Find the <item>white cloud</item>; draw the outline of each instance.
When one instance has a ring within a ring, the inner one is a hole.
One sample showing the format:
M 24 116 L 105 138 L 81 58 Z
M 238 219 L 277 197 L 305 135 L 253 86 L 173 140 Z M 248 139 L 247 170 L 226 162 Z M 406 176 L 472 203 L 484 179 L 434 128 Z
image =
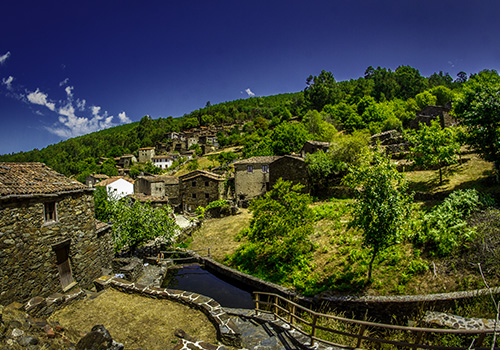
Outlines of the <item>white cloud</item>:
M 11 54 L 9 50 L 7 53 L 1 56 L 0 57 L 0 64 L 3 64 L 10 56 Z
M 79 100 L 81 99 L 77 99 L 76 102 L 76 106 L 79 111 L 84 111 L 85 109 L 86 101 L 85 99 Z
M 100 106 L 93 106 L 91 107 L 92 113 L 92 115 L 96 116 L 94 117 L 99 117 L 99 115 L 101 108 Z
M 42 92 L 41 93 L 37 87 L 37 91 L 29 93 L 27 96 L 28 101 L 34 104 L 45 106 L 50 109 L 50 110 L 55 111 L 55 104 L 47 100 L 48 95 Z
M 73 92 L 72 92 L 74 88 L 73 86 L 67 86 L 65 89 L 66 92 L 68 96 L 68 98 L 72 98 L 73 96 Z
M 12 83 L 14 79 L 14 77 L 10 76 L 7 78 L 3 78 L 2 80 L 2 84 L 5 85 L 8 90 L 12 90 L 11 82 Z
M 131 119 L 127 116 L 125 112 L 122 112 L 118 114 L 119 119 L 121 123 L 130 123 L 131 121 Z
M 250 89 L 251 88 L 247 88 L 246 90 L 245 88 L 245 91 L 249 97 L 251 97 L 255 96 L 255 92 L 254 94 Z
M 69 82 L 69 78 L 67 78 L 65 79 L 59 83 L 60 88 L 61 87 L 65 85 Z
M 15 91 L 14 81 L 18 82 L 14 77 L 10 76 L 0 80 L 0 85 L 5 85 L 8 91 L 6 95 L 17 99 L 29 104 L 43 106 L 56 113 L 57 118 L 53 124 L 44 128 L 48 131 L 63 138 L 67 138 L 79 136 L 107 128 L 124 123 L 130 123 L 131 121 L 124 111 L 120 112 L 116 118 L 100 107 L 101 106 L 91 105 L 87 106 L 87 101 L 84 99 L 76 98 L 74 91 L 74 86 L 68 85 L 69 79 L 60 82 L 59 86 L 65 90 L 66 98 L 59 100 L 51 100 L 47 93 L 42 92 L 38 87 L 35 91 L 24 90 L 20 92 Z M 54 118 L 54 114 L 44 114 L 43 111 L 33 108 L 33 112 L 47 118 Z M 10 53 L 0 57 L 3 63 L 9 57 Z
M 113 116 L 108 117 L 106 111 L 103 116 L 99 115 L 101 107 L 95 106 L 91 107 L 93 118 L 80 117 L 76 114 L 76 110 L 71 101 L 69 100 L 67 104 L 59 108 L 58 112 L 59 116 L 59 123 L 54 124 L 52 127 L 45 128 L 52 133 L 64 138 L 75 137 L 114 126 L 113 121 Z

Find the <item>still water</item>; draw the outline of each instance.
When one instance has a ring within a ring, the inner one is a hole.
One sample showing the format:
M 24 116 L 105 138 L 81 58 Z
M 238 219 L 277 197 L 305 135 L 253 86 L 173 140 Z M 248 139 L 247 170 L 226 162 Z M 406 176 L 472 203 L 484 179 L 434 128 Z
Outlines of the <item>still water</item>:
M 193 265 L 187 265 L 168 273 L 161 287 L 195 292 L 202 295 L 207 296 L 217 301 L 221 306 L 233 308 L 242 308 L 253 309 L 255 305 L 251 297 L 251 292 L 243 289 L 233 284 L 229 283 L 207 271 L 203 269 L 200 265 L 195 264 Z

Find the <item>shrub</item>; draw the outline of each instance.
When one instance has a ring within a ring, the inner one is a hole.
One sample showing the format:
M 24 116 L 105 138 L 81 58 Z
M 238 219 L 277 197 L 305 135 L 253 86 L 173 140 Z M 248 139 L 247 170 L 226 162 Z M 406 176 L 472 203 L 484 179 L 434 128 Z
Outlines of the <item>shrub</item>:
M 428 251 L 431 255 L 446 256 L 459 247 L 464 246 L 467 242 L 471 242 L 475 235 L 475 230 L 467 224 L 466 220 L 473 212 L 490 205 L 493 203 L 491 197 L 487 196 L 481 196 L 479 192 L 474 189 L 458 190 L 452 193 L 439 205 L 430 212 L 424 215 L 421 221 L 421 228 L 414 238 L 414 242 L 418 245 L 425 246 Z

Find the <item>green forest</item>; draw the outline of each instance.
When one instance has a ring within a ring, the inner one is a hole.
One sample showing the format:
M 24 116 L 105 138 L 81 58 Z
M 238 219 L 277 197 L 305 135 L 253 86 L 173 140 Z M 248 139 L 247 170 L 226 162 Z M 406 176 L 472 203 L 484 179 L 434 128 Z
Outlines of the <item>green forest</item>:
M 219 146 L 243 146 L 243 156 L 282 154 L 299 151 L 305 140 L 330 141 L 339 130 L 346 134 L 361 131 L 372 134 L 388 130 L 403 130 L 419 110 L 428 105 L 444 105 L 454 101 L 466 82 L 478 74 L 459 73 L 454 79 L 447 73 L 439 72 L 427 77 L 422 76 L 418 69 L 408 66 L 400 66 L 396 70 L 368 67 L 363 77 L 346 81 L 336 81 L 332 72 L 324 71 L 306 78 L 304 91 L 265 97 L 254 97 L 212 105 L 208 101 L 204 107 L 177 118 L 170 117 L 154 119 L 145 115 L 140 121 L 108 129 L 63 141 L 40 150 L 1 155 L 0 162 L 43 162 L 60 173 L 83 180 L 85 175 L 93 172 L 116 176 L 113 158 L 130 153 L 137 155 L 138 148 L 154 146 L 158 142 L 164 142 L 166 133 L 191 129 L 197 127 L 226 126 L 228 132 L 218 132 Z M 99 165 L 101 157 L 111 158 Z M 498 77 L 497 72 L 487 71 L 491 75 Z

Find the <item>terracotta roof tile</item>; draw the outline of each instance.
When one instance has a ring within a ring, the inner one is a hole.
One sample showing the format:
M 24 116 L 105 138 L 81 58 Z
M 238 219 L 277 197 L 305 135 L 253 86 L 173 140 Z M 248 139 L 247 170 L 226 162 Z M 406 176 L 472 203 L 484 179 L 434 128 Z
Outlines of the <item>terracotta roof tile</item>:
M 51 169 L 42 163 L 0 163 L 0 199 L 8 197 L 17 196 L 51 194 L 55 194 L 63 192 L 83 191 L 89 188 L 77 181 L 68 178 Z

